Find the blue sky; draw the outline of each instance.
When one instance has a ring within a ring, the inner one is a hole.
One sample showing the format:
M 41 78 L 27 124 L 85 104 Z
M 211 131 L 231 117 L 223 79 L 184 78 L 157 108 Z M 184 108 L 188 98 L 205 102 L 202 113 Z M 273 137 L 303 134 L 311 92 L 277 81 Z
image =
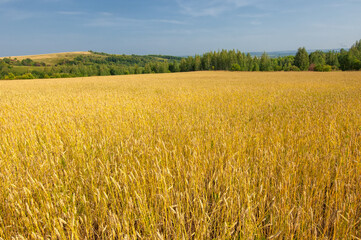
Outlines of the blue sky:
M 149 54 L 186 55 L 200 54 L 211 50 L 226 49 L 238 49 L 244 52 L 261 51 L 294 50 L 304 45 L 307 49 L 349 48 L 356 40 L 361 40 L 361 0 L 207 0 L 101 0 L 0 0 L 0 56 L 8 56 L 73 51 L 85 51 L 90 50 L 121 54 Z

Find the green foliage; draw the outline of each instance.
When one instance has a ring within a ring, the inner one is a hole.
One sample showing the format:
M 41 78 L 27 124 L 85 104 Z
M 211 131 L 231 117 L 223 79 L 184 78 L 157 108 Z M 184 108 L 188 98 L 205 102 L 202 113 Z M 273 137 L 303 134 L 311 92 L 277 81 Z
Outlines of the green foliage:
M 335 66 L 332 68 L 336 69 L 339 68 L 340 65 L 338 60 L 338 56 L 339 54 L 334 51 L 330 51 L 326 53 L 326 64 L 333 66 Z
M 297 66 L 293 66 L 293 64 L 289 69 L 289 71 L 300 71 L 300 70 Z
M 356 43 L 351 47 L 349 51 L 344 50 L 342 49 L 338 58 L 341 70 L 360 70 L 361 68 L 361 39 L 360 41 L 356 41 Z
M 235 63 L 233 65 L 232 63 L 231 70 L 232 71 L 241 71 L 241 68 L 239 64 Z
M 326 63 L 326 54 L 323 52 L 319 50 L 316 51 L 311 53 L 309 57 L 310 63 L 310 64 L 321 65 L 325 65 Z
M 6 58 L 2 59 L 3 62 L 7 64 L 10 64 L 11 63 L 11 59 L 9 58 Z
M 189 68 L 188 69 L 188 64 L 186 59 L 183 58 L 180 63 L 179 68 L 180 66 L 180 71 L 183 72 L 187 72 Z
M 35 79 L 35 78 L 31 73 L 27 73 L 20 76 L 18 76 L 15 78 L 22 79 Z
M 151 66 L 150 68 L 150 64 L 146 64 L 145 66 L 144 73 L 147 74 L 151 73 L 152 71 Z
M 332 71 L 332 66 L 328 65 L 324 65 L 323 68 L 323 72 L 328 72 Z
M 8 73 L 10 74 L 6 75 L 4 79 L 7 80 L 13 80 L 17 77 L 12 73 Z
M 318 64 L 319 65 L 315 65 L 314 70 L 315 71 L 324 72 L 328 72 L 332 71 L 332 66 L 328 65 L 324 65 Z
M 271 61 L 267 53 L 265 52 L 264 52 L 261 57 L 260 62 L 260 68 L 259 66 L 260 71 L 271 71 L 272 69 L 271 65 Z
M 21 64 L 24 66 L 33 66 L 34 65 L 34 61 L 28 58 L 23 60 L 22 59 Z
M 172 72 L 180 72 L 180 68 L 179 63 L 178 61 L 173 61 L 173 62 L 169 64 L 169 71 Z
M 309 57 L 307 52 L 305 48 L 303 47 L 304 48 L 299 48 L 297 53 L 296 54 L 294 62 L 294 65 L 300 69 L 300 70 L 304 71 L 308 70 L 309 66 Z

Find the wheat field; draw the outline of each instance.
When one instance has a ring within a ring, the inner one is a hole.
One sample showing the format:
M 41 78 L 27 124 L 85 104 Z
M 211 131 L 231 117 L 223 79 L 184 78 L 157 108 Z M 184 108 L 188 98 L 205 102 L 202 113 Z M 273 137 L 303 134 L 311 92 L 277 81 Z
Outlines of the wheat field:
M 264 239 L 361 239 L 361 72 L 312 73 L 308 72 L 249 73 L 245 72 L 196 72 L 188 73 L 16 81 L 0 81 L 0 239 Z

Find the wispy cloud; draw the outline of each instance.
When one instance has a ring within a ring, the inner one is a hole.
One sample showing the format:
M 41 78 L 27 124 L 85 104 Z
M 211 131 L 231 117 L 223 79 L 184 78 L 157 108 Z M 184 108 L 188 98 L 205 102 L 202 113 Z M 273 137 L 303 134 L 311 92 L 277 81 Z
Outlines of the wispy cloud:
M 157 23 L 164 23 L 169 24 L 184 25 L 188 23 L 185 22 L 176 20 L 166 19 L 152 19 L 148 20 L 143 20 L 146 21 Z
M 237 16 L 244 18 L 256 19 L 257 17 L 257 19 L 262 18 L 268 17 L 271 15 L 268 13 L 262 14 L 254 13 L 256 14 L 252 14 L 246 13 L 248 14 L 240 14 Z
M 210 16 L 217 16 L 231 10 L 250 5 L 252 1 L 248 0 L 194 0 L 176 0 L 181 10 L 181 13 L 195 17 Z
M 130 25 L 128 24 L 130 23 L 134 24 L 138 22 L 128 19 L 117 17 L 111 18 L 113 17 L 99 16 L 98 16 L 87 21 L 85 25 L 85 26 L 96 27 L 118 27 Z
M 64 15 L 68 15 L 77 16 L 86 14 L 85 12 L 77 11 L 59 11 L 58 14 Z
M 342 30 L 357 30 L 361 28 L 358 24 L 356 25 L 343 25 L 339 24 L 325 23 L 314 23 L 310 25 L 316 29 L 321 30 L 329 30 L 331 29 L 339 31 Z
M 256 21 L 251 21 L 250 24 L 255 26 L 262 25 L 262 22 L 261 21 L 255 20 Z
M 127 18 L 115 16 L 113 14 L 109 13 L 102 13 L 104 12 L 97 14 L 99 15 L 94 18 L 90 19 L 85 25 L 87 26 L 94 27 L 132 27 L 136 26 L 140 27 L 154 23 L 165 24 L 173 24 L 180 25 L 187 24 L 185 23 L 187 22 L 170 19 L 141 19 Z

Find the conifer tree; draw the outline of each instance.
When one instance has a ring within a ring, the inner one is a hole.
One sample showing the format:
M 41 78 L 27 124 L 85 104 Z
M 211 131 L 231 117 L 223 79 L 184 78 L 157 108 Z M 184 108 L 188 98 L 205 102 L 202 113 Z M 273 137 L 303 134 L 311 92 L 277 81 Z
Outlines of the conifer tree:
M 271 61 L 267 53 L 265 52 L 264 52 L 261 57 L 260 61 L 260 65 L 259 67 L 260 71 L 271 71 Z

